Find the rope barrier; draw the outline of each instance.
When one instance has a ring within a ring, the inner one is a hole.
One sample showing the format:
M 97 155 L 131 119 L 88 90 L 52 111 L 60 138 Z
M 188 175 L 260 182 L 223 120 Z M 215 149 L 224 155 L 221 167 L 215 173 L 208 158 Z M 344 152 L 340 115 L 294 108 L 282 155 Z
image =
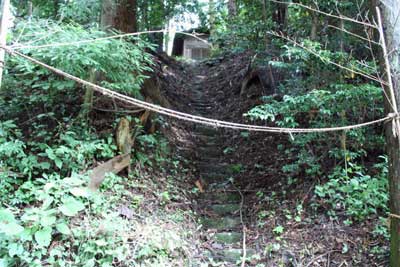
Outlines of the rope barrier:
M 72 46 L 91 43 L 113 39 L 130 37 L 133 36 L 138 36 L 146 34 L 157 33 L 161 33 L 172 32 L 168 30 L 154 30 L 152 31 L 146 31 L 140 32 L 128 33 L 113 35 L 105 37 L 77 41 L 69 42 L 54 43 L 50 44 L 39 45 L 33 46 L 35 45 L 17 45 L 9 46 L 10 48 L 15 50 L 18 49 L 18 50 L 23 49 L 37 49 L 53 47 Z M 212 48 L 212 43 L 211 45 L 208 41 L 201 38 L 193 34 L 180 31 L 173 31 L 173 32 L 185 35 L 190 36 L 198 40 L 203 42 Z
M 392 218 L 400 220 L 400 215 L 393 214 L 389 214 L 389 217 Z
M 127 96 L 77 77 L 49 65 L 5 46 L 0 46 L 0 48 L 5 50 L 9 54 L 13 56 L 18 56 L 49 70 L 54 73 L 65 78 L 72 80 L 82 85 L 93 88 L 96 91 L 111 98 L 116 99 L 159 114 L 164 115 L 181 120 L 218 128 L 224 128 L 238 130 L 243 130 L 257 132 L 285 133 L 289 134 L 298 133 L 320 133 L 333 132 L 356 129 L 388 121 L 399 118 L 399 114 L 392 113 L 385 117 L 377 120 L 354 125 L 337 127 L 323 128 L 315 128 L 311 129 L 303 128 L 286 128 L 262 126 L 236 123 L 212 119 L 194 115 L 166 108 Z

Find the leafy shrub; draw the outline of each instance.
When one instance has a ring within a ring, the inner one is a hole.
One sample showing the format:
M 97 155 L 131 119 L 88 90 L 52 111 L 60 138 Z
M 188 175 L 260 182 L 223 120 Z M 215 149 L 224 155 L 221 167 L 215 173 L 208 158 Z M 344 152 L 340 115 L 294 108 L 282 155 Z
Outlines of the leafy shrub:
M 376 173 L 378 173 L 374 176 L 367 175 L 362 167 L 355 164 L 349 163 L 349 167 L 347 169 L 337 168 L 333 174 L 329 176 L 328 182 L 322 185 L 316 186 L 315 191 L 316 195 L 331 206 L 334 214 L 334 211 L 338 211 L 345 210 L 346 214 L 347 215 L 356 220 L 364 220 L 368 215 L 388 212 L 388 201 L 387 158 L 382 156 L 383 162 L 375 165 Z
M 141 97 L 139 90 L 146 77 L 145 73 L 151 71 L 152 57 L 146 50 L 153 48 L 150 44 L 134 37 L 125 39 L 113 39 L 78 45 L 70 45 L 32 49 L 28 48 L 21 49 L 22 52 L 46 63 L 88 81 L 91 74 L 95 69 L 101 78 L 98 82 L 108 88 L 126 93 L 138 98 Z M 1 93 L 6 101 L 4 107 L 0 112 L 0 118 L 11 114 L 17 118 L 23 118 L 34 122 L 38 119 L 49 119 L 53 124 L 57 124 L 57 119 L 70 115 L 71 110 L 79 109 L 83 98 L 83 92 L 77 95 L 77 89 L 82 90 L 81 86 L 77 86 L 73 81 L 57 76 L 45 69 L 18 57 L 9 56 L 3 89 Z M 60 24 L 46 20 L 33 20 L 26 22 L 21 22 L 17 24 L 11 40 L 15 45 L 25 44 L 32 45 L 42 45 L 46 44 L 72 42 L 108 36 L 107 34 L 95 27 L 85 27 L 74 24 Z M 27 117 L 28 113 L 42 116 L 37 118 Z

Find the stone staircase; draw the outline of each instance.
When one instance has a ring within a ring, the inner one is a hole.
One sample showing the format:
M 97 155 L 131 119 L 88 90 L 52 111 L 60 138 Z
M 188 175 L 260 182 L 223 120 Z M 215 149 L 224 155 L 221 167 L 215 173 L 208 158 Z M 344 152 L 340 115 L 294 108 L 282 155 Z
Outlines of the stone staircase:
M 224 161 L 223 147 L 219 145 L 223 137 L 220 129 L 199 125 L 195 125 L 193 133 L 197 145 L 196 152 L 196 166 L 200 176 L 205 184 L 205 191 L 198 201 L 198 207 L 202 216 L 201 220 L 204 230 L 206 230 L 211 240 L 207 240 L 209 250 L 204 256 L 213 259 L 214 262 L 224 264 L 219 266 L 241 266 L 243 251 L 243 227 L 246 222 L 244 213 L 242 196 L 238 190 L 233 185 L 231 179 L 233 173 L 230 169 L 230 163 Z M 206 77 L 198 76 L 199 78 L 192 88 L 192 104 L 193 113 L 207 117 L 212 117 L 213 106 L 217 103 L 211 103 L 206 92 L 202 92 L 202 83 L 206 82 Z M 250 257 L 255 254 L 255 250 L 252 249 L 247 245 L 246 255 Z

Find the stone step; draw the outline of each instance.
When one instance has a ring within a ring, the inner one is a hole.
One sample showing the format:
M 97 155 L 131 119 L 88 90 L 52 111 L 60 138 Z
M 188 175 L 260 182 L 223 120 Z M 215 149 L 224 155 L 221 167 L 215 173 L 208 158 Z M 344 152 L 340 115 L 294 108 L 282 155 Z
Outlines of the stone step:
M 197 169 L 201 170 L 200 171 L 204 170 L 204 172 L 219 173 L 225 174 L 229 175 L 233 173 L 232 169 L 230 168 L 230 164 L 226 164 L 220 163 L 215 164 L 207 162 L 198 162 L 196 165 Z
M 213 107 L 211 106 L 202 106 L 191 104 L 190 106 L 198 112 L 205 112 L 209 113 L 210 111 L 210 109 L 211 111 Z
M 235 248 L 231 248 L 229 249 L 225 249 L 217 251 L 214 251 L 212 254 L 214 259 L 218 259 L 219 261 L 223 261 L 231 263 L 236 263 L 241 261 L 242 259 L 243 253 L 243 249 Z M 246 249 L 246 259 L 248 259 L 252 257 L 252 256 L 256 254 L 256 251 L 253 249 Z
M 214 143 L 220 143 L 222 141 L 218 133 L 209 135 L 210 134 L 207 134 L 196 132 L 198 130 L 195 130 L 193 134 L 193 136 L 202 141 L 214 141 Z M 216 142 L 217 141 L 219 142 Z
M 203 180 L 209 184 L 215 183 L 224 184 L 228 182 L 231 177 L 231 175 L 226 173 L 221 173 L 212 172 L 208 173 L 201 173 L 200 175 Z
M 197 159 L 195 163 L 213 164 L 228 164 L 230 165 L 231 163 L 226 161 L 226 159 L 223 155 L 222 153 L 216 156 L 208 155 L 200 155 L 203 156 L 199 159 Z M 219 153 L 219 150 L 218 151 Z
M 205 135 L 214 136 L 219 134 L 220 132 L 217 128 L 210 126 L 209 127 L 205 126 L 198 126 L 197 128 L 196 126 L 195 132 Z
M 198 110 L 208 110 L 213 108 L 213 106 L 209 104 L 195 103 L 191 103 L 190 106 L 196 108 Z
M 221 216 L 237 213 L 240 211 L 240 204 L 238 203 L 234 203 L 230 204 L 215 204 L 210 206 L 210 210 L 215 213 Z
M 234 230 L 235 229 L 241 226 L 241 222 L 239 217 L 231 217 L 225 216 L 227 217 L 220 217 L 216 218 L 204 217 L 202 218 L 202 222 L 203 226 L 207 229 L 214 229 L 218 231 Z
M 213 191 L 215 192 L 210 192 L 206 193 L 200 197 L 200 201 L 201 200 L 205 202 L 213 203 L 218 204 L 216 203 L 226 204 L 233 203 L 237 203 L 241 201 L 241 197 L 239 193 L 235 192 L 234 192 L 233 192 Z
M 214 235 L 214 238 L 218 243 L 230 245 L 240 243 L 243 241 L 243 233 L 235 232 L 219 232 Z
M 219 158 L 219 156 L 222 160 L 223 155 L 223 151 L 217 148 L 211 149 L 204 147 L 200 147 L 196 150 L 204 157 L 208 157 Z
M 194 100 L 196 101 L 191 101 L 191 105 L 193 106 L 200 107 L 211 107 L 214 105 L 211 103 L 206 101 L 202 101 L 196 100 L 198 101 Z
M 222 181 L 211 183 L 210 181 L 209 183 L 205 182 L 205 183 L 207 190 L 212 191 L 222 191 L 226 189 L 226 188 L 230 186 L 230 181 L 226 180 L 220 180 Z
M 198 145 L 202 146 L 205 152 L 207 152 L 207 150 L 218 150 L 220 153 L 224 151 L 221 151 L 220 147 L 222 144 L 220 140 L 219 140 L 214 137 L 210 137 L 209 139 L 199 139 L 199 143 Z

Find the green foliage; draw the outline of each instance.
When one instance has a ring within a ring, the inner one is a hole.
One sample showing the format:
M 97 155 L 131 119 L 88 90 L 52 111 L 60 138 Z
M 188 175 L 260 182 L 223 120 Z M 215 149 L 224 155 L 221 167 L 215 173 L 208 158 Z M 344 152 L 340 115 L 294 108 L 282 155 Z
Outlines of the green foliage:
M 9 208 L 1 210 L 0 215 L 2 224 L 0 226 L 0 257 L 11 266 L 19 265 L 40 266 L 40 262 L 46 261 L 50 264 L 63 267 L 69 261 L 77 265 L 83 264 L 87 261 L 93 262 L 93 266 L 97 264 L 107 264 L 111 266 L 113 259 L 126 260 L 122 253 L 125 248 L 117 245 L 123 239 L 116 237 L 111 238 L 110 228 L 120 224 L 122 230 L 126 223 L 121 221 L 117 214 L 109 215 L 106 220 L 99 216 L 102 212 L 110 208 L 111 201 L 88 191 L 87 186 L 87 177 L 77 175 L 62 179 L 58 176 L 53 176 L 46 179 L 38 179 L 34 182 L 26 182 L 30 185 L 24 187 L 35 196 L 32 200 L 36 202 L 36 206 L 28 207 L 19 209 L 16 217 Z M 84 216 L 89 205 L 92 206 L 91 214 L 92 218 L 87 224 L 75 225 L 73 220 L 79 220 L 80 216 Z M 87 226 L 95 230 L 99 224 L 104 224 L 104 232 L 98 232 L 95 237 L 92 231 L 87 231 Z M 48 248 L 53 244 L 50 254 Z M 67 247 L 76 248 L 70 251 Z M 97 254 L 103 257 L 95 258 Z
M 1 176 L 0 239 L 0 260 L 6 266 L 42 266 L 41 263 L 46 262 L 53 266 L 112 266 L 115 261 L 124 262 L 125 266 L 131 266 L 140 262 L 145 267 L 157 262 L 168 263 L 178 252 L 183 253 L 188 245 L 185 240 L 187 233 L 177 228 L 172 230 L 164 226 L 156 226 L 151 223 L 147 226 L 141 225 L 120 216 L 118 211 L 122 201 L 127 203 L 127 209 L 138 210 L 143 200 L 142 196 L 133 194 L 127 187 L 126 179 L 115 175 L 108 175 L 101 187 L 101 194 L 88 191 L 88 177 L 80 173 L 88 168 L 94 158 L 109 158 L 114 156 L 116 148 L 107 138 L 103 139 L 84 131 L 78 134 L 71 127 L 50 144 L 35 142 L 25 143 L 23 134 L 12 120 L 1 123 L 0 131 L 2 144 L 10 142 L 21 142 L 20 150 L 14 151 L 5 150 L 0 152 L 1 164 L 0 172 Z M 160 162 L 153 157 L 149 159 L 155 165 L 166 161 L 165 141 L 159 139 L 159 135 L 145 135 L 139 139 L 142 148 L 159 151 Z M 45 167 L 41 169 L 35 165 L 34 171 L 30 172 L 32 179 L 26 179 L 28 174 L 16 173 L 19 169 L 26 169 L 28 163 L 12 157 L 5 157 L 9 154 L 14 155 L 21 154 L 25 157 L 33 157 Z M 160 193 L 160 205 L 168 204 L 174 198 L 173 190 Z M 137 242 L 134 249 L 124 236 L 135 233 L 132 238 Z M 168 226 L 174 221 L 167 218 Z
M 350 125 L 373 120 L 384 117 L 382 89 L 371 83 L 366 83 L 360 78 L 349 72 L 337 71 L 336 67 L 326 63 L 330 61 L 338 62 L 351 69 L 360 70 L 369 74 L 375 68 L 373 63 L 369 62 L 367 67 L 345 53 L 335 53 L 322 49 L 318 43 L 306 41 L 302 44 L 319 56 L 298 47 L 285 46 L 281 61 L 271 62 L 273 66 L 284 70 L 289 73 L 295 73 L 281 85 L 280 91 L 283 95 L 282 100 L 272 96 L 263 97 L 265 104 L 252 108 L 245 116 L 251 120 L 259 120 L 274 126 L 292 128 L 324 128 Z M 384 143 L 382 130 L 372 127 L 354 130 L 350 130 L 342 133 L 317 133 L 293 135 L 288 147 L 280 146 L 280 150 L 289 158 L 288 163 L 282 167 L 282 171 L 290 177 L 297 177 L 301 180 L 312 178 L 324 178 L 325 183 L 316 186 L 315 193 L 321 200 L 314 205 L 321 206 L 331 205 L 328 213 L 331 217 L 344 213 L 348 219 L 344 223 L 352 224 L 352 220 L 360 221 L 372 214 L 384 214 L 387 210 L 387 177 L 386 162 L 379 164 L 374 167 L 362 167 L 365 160 L 376 161 L 373 157 L 378 153 L 383 153 L 382 148 Z
M 249 111 L 246 116 L 254 120 L 258 119 L 265 121 L 275 122 L 278 126 L 291 128 L 300 126 L 306 123 L 310 126 L 319 127 L 326 126 L 328 122 L 332 125 L 342 126 L 347 124 L 352 120 L 363 118 L 370 119 L 375 116 L 383 113 L 382 97 L 381 88 L 368 84 L 355 85 L 347 84 L 335 84 L 323 90 L 313 90 L 303 95 L 293 96 L 285 95 L 282 101 L 278 101 L 271 97 L 264 97 L 266 104 L 256 107 Z
M 314 90 L 303 95 L 293 96 L 284 96 L 282 101 L 275 100 L 271 97 L 265 97 L 266 104 L 254 108 L 245 115 L 253 120 L 260 120 L 272 122 L 281 127 L 323 128 L 328 127 L 349 125 L 372 120 L 383 115 L 382 95 L 380 88 L 368 84 L 354 85 L 337 84 L 322 90 Z M 313 176 L 321 176 L 321 163 L 325 161 L 327 156 L 335 160 L 341 160 L 345 155 L 351 159 L 360 158 L 366 155 L 366 150 L 380 149 L 383 143 L 383 137 L 370 128 L 354 130 L 346 132 L 346 151 L 340 150 L 342 137 L 341 133 L 325 134 L 316 133 L 296 136 L 291 142 L 294 147 L 285 150 L 286 155 L 297 160 L 284 166 L 283 170 L 290 174 L 297 174 L 305 167 L 307 174 Z M 325 156 L 315 157 L 317 153 Z
M 376 175 L 372 177 L 366 173 L 363 167 L 350 162 L 348 169 L 337 168 L 332 175 L 330 175 L 327 183 L 322 185 L 316 186 L 315 191 L 316 195 L 326 203 L 330 205 L 332 209 L 330 211 L 331 215 L 335 215 L 335 211 L 340 211 L 344 210 L 348 216 L 357 220 L 362 220 L 372 214 L 384 213 L 388 212 L 388 205 L 387 157 L 382 157 L 384 161 L 374 166 Z
M 104 77 L 103 85 L 119 91 L 128 92 L 133 95 L 138 96 L 140 86 L 146 77 L 144 73 L 152 70 L 149 67 L 152 63 L 150 55 L 143 50 L 152 47 L 140 39 L 134 38 L 129 38 L 125 40 L 113 39 L 89 43 L 82 45 L 70 45 L 37 49 L 22 49 L 22 52 L 30 54 L 33 57 L 81 78 L 88 79 L 90 71 L 94 69 L 100 72 Z M 59 24 L 48 21 L 36 20 L 38 21 L 22 22 L 18 24 L 14 33 L 15 39 L 18 38 L 18 43 L 28 43 L 31 45 L 39 45 L 55 43 L 72 42 L 97 38 L 105 37 L 106 33 L 95 28 L 85 28 L 76 24 Z M 17 57 L 10 57 L 10 68 L 18 70 L 20 78 L 15 80 L 20 82 L 24 78 L 23 85 L 48 91 L 50 94 L 59 91 L 70 90 L 75 87 L 74 82 L 53 77 L 49 80 L 43 80 L 43 77 L 49 76 L 49 71 L 35 65 Z M 10 77 L 14 79 L 17 77 Z
M 96 24 L 100 21 L 101 7 L 101 1 L 97 0 L 77 0 L 73 1 L 69 1 L 62 3 L 59 7 L 59 12 L 63 19 L 63 22 L 72 22 L 84 25 Z

